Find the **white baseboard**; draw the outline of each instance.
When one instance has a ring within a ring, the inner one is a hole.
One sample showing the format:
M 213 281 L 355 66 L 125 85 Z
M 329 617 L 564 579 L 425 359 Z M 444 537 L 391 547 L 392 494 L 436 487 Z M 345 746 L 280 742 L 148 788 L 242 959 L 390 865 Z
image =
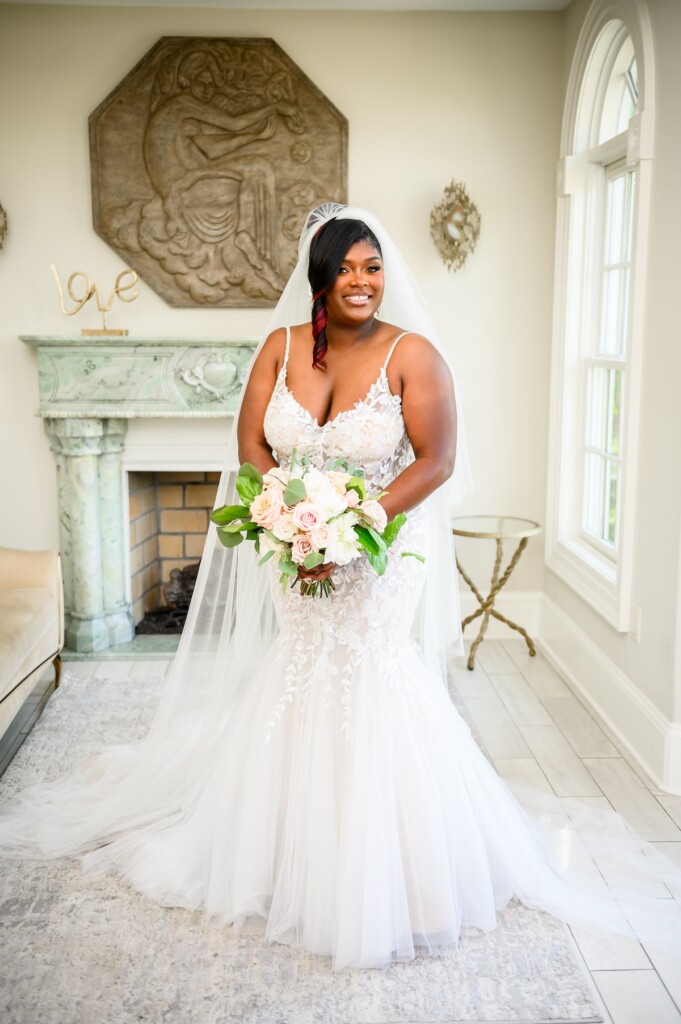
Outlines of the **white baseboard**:
M 602 718 L 623 746 L 641 766 L 661 790 L 681 794 L 681 724 L 670 721 L 599 648 L 551 599 L 543 595 L 541 603 L 541 615 L 538 633 L 541 652 L 554 667 Z

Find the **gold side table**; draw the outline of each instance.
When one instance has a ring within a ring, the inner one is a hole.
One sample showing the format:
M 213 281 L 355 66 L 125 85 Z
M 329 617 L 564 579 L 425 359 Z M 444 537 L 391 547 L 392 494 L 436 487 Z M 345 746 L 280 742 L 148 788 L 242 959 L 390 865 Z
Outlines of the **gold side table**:
M 452 518 L 452 533 L 457 536 L 496 540 L 496 555 L 489 594 L 485 598 L 462 567 L 457 556 L 456 561 L 458 570 L 478 601 L 479 606 L 473 613 L 462 620 L 462 634 L 467 625 L 480 616 L 482 620 L 479 632 L 471 646 L 467 663 L 468 670 L 473 670 L 475 654 L 486 633 L 490 617 L 493 616 L 521 634 L 526 641 L 531 657 L 536 654 L 534 643 L 524 628 L 513 622 L 497 611 L 494 606 L 496 597 L 508 580 L 530 538 L 542 531 L 541 525 L 531 520 L 504 516 L 475 515 Z M 504 571 L 500 576 L 503 553 L 503 543 L 505 539 L 519 540 L 518 545 Z

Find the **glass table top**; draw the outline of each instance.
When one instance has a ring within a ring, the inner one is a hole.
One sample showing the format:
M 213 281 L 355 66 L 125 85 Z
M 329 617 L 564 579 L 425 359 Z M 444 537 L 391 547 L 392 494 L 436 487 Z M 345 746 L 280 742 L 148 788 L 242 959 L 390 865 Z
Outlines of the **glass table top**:
M 532 536 L 542 531 L 541 525 L 529 519 L 507 516 L 481 515 L 452 517 L 452 532 L 456 535 L 485 538 L 520 538 Z

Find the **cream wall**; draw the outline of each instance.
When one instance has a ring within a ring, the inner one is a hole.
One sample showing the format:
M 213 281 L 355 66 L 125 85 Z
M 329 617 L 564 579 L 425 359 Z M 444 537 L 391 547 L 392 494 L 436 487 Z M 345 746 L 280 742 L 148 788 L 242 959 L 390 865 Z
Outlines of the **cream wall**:
M 53 259 L 63 274 L 83 268 L 106 289 L 122 265 L 119 258 L 95 235 L 91 225 L 87 116 L 161 35 L 272 36 L 349 119 L 349 198 L 376 211 L 406 253 L 431 306 L 462 384 L 477 489 L 464 510 L 505 512 L 543 520 L 546 482 L 546 433 L 551 313 L 555 169 L 562 103 L 563 15 L 219 11 L 215 9 L 0 5 L 0 198 L 9 216 L 10 232 L 0 256 L 0 415 L 2 419 L 0 543 L 33 547 L 58 545 L 55 467 L 40 420 L 34 418 L 38 385 L 33 354 L 16 339 L 22 333 L 61 333 L 93 323 L 92 313 L 67 322 L 59 311 L 48 263 Z M 266 320 L 267 311 L 172 309 L 144 285 L 134 305 L 118 307 L 110 321 L 143 333 L 200 336 L 256 335 Z M 483 217 L 479 248 L 463 271 L 447 273 L 429 237 L 429 213 L 452 178 L 465 182 Z M 542 543 L 531 544 L 511 582 L 517 590 L 541 592 L 544 576 Z M 463 556 L 483 580 L 493 555 L 470 542 Z

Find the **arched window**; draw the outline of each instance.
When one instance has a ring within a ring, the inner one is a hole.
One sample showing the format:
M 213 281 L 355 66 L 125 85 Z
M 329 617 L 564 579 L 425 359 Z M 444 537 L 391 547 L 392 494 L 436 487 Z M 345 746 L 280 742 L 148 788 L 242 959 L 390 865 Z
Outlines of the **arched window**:
M 621 632 L 629 629 L 643 304 L 652 143 L 652 40 L 644 0 L 594 0 L 579 38 L 567 92 L 558 183 L 557 253 L 552 375 L 549 486 L 547 518 L 547 564 Z

